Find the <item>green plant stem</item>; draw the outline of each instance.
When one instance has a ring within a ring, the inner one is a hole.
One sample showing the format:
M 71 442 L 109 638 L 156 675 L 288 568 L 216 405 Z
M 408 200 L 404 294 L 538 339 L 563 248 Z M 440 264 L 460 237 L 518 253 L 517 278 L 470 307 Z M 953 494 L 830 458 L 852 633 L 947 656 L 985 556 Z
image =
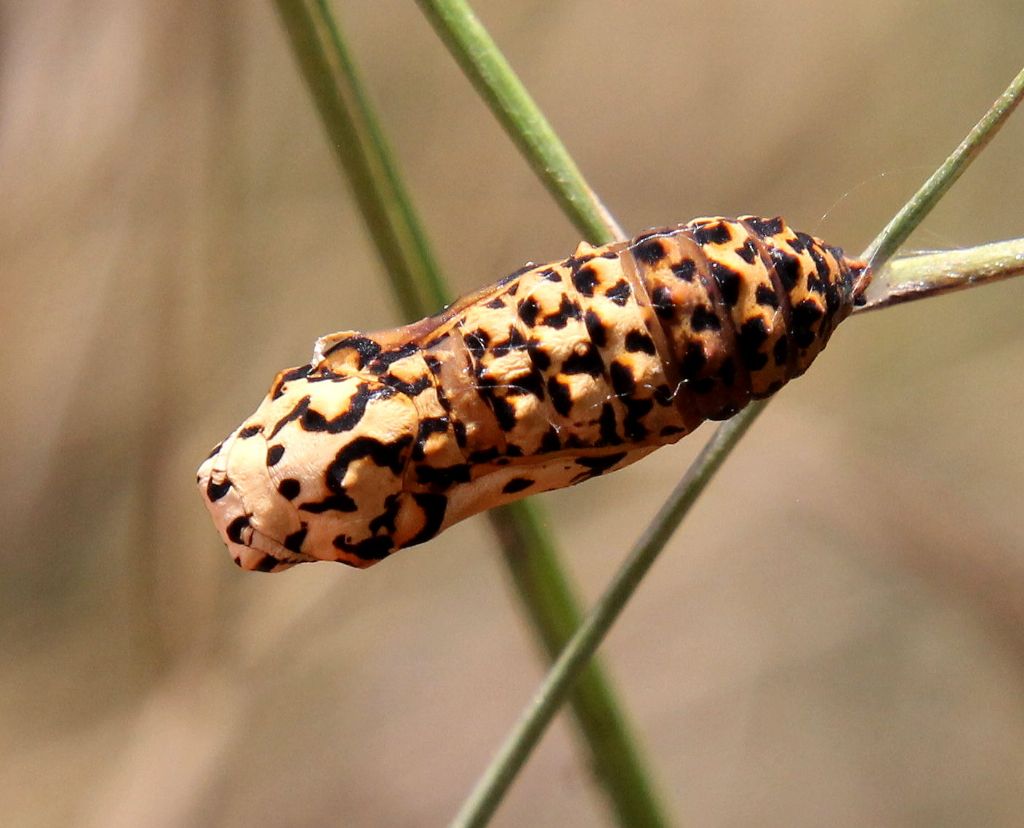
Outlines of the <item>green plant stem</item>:
M 548 674 L 464 804 L 453 824 L 457 826 L 484 826 L 545 731 L 582 668 L 595 653 L 605 635 L 706 484 L 768 402 L 762 401 L 753 403 L 718 428 L 705 448 L 697 457 L 606 589 Z M 880 270 L 899 245 L 892 240 L 905 240 L 976 156 L 977 149 L 960 152 L 960 148 L 929 178 L 871 244 L 863 257 L 871 257 Z M 983 147 L 1005 121 L 1005 113 L 1020 96 L 1021 74 L 998 100 L 961 146 Z
M 390 151 L 335 20 L 324 0 L 276 0 L 276 5 L 327 132 L 328 139 L 350 184 L 406 316 L 415 318 L 426 315 L 448 300 L 448 293 Z M 516 590 L 548 655 L 553 659 L 582 621 L 580 606 L 538 505 L 521 502 L 487 513 L 497 535 Z M 583 675 L 572 696 L 572 710 L 590 753 L 590 764 L 623 825 L 659 826 L 665 823 L 641 758 L 611 686 L 600 666 L 595 664 Z
M 325 0 L 274 0 L 304 78 L 316 104 L 330 144 L 350 185 L 364 221 L 390 278 L 393 291 L 400 304 L 403 314 L 410 318 L 421 317 L 450 301 L 450 295 L 402 180 L 352 59 Z
M 656 559 L 657 555 L 738 440 L 765 406 L 763 401 L 745 408 L 746 418 L 737 417 L 721 426 L 707 443 L 625 561 L 610 586 L 600 598 L 553 665 L 545 680 L 476 788 L 452 823 L 459 828 L 474 828 L 485 825 L 499 804 L 503 794 L 570 690 L 573 679 L 582 671 L 626 602 Z
M 1014 239 L 965 249 L 913 255 L 892 260 L 879 275 L 884 279 L 885 289 L 875 298 L 869 299 L 865 305 L 855 309 L 856 314 L 1017 277 L 1024 274 L 1024 239 Z
M 591 759 L 591 771 L 606 794 L 620 824 L 627 826 L 661 826 L 669 824 L 657 797 L 643 757 L 636 743 L 630 736 L 630 728 L 610 687 L 596 663 L 590 663 L 582 672 L 571 697 L 572 712 L 587 743 Z M 547 622 L 534 625 L 549 660 L 554 661 L 583 622 L 583 608 L 561 569 L 549 534 L 540 530 L 543 523 L 536 513 L 539 505 L 533 500 L 522 500 L 489 512 L 492 524 L 501 539 L 502 552 L 519 595 L 525 595 Z
M 524 86 L 465 0 L 417 0 L 425 15 L 471 82 L 562 209 L 589 242 L 597 244 L 624 239 L 625 234 L 584 179 L 574 161 Z

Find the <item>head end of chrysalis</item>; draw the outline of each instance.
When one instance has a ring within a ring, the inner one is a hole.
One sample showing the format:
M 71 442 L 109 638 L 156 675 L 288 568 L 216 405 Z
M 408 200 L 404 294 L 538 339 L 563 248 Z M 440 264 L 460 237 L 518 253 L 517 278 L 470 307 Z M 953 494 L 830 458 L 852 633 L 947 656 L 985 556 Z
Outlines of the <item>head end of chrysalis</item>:
M 273 513 L 272 503 L 268 503 L 269 483 L 259 461 L 250 456 L 254 451 L 266 454 L 266 441 L 259 432 L 253 433 L 254 426 L 243 425 L 222 442 L 200 466 L 197 473 L 197 484 L 212 519 L 235 564 L 244 569 L 271 572 L 280 571 L 309 558 L 303 558 L 288 550 L 281 541 L 269 535 L 265 530 L 268 512 Z
M 370 566 L 416 538 L 430 522 L 421 503 L 404 496 L 404 476 L 417 433 L 418 415 L 410 397 L 373 377 L 358 373 L 336 373 L 329 368 L 306 365 L 279 373 L 260 407 L 212 453 L 199 469 L 197 481 L 207 507 L 235 563 L 244 569 L 277 572 L 302 562 L 333 560 L 361 568 Z

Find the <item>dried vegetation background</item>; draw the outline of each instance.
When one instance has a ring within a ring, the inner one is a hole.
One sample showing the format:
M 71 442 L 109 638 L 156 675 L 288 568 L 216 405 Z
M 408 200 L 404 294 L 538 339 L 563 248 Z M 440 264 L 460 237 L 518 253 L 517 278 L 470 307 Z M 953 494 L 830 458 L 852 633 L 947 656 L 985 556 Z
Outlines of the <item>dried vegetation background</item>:
M 399 322 L 269 3 L 48 0 L 0 5 L 0 255 L 4 436 L 0 467 L 3 578 L 0 582 L 0 810 L 7 825 L 161 826 L 438 825 L 449 817 L 536 684 L 542 669 L 482 520 L 469 522 L 366 573 L 318 564 L 273 577 L 236 571 L 220 546 L 191 481 L 207 449 L 255 407 L 277 368 L 304 362 L 318 333 Z M 1024 284 L 1015 282 L 849 321 L 808 376 L 782 393 L 723 471 L 602 650 L 673 811 L 690 825 L 1018 825 L 1024 788 Z M 759 3 L 478 2 L 479 12 L 613 211 L 631 231 L 709 213 L 782 212 L 797 226 L 859 251 L 1019 69 L 1024 12 L 1018 3 L 807 2 Z M 566 255 L 578 239 L 520 160 L 410 2 L 337 4 L 451 281 L 468 291 L 524 263 Z M 696 450 L 704 433 L 613 477 L 543 499 L 585 595 L 593 598 Z M 912 241 L 917 249 L 960 246 L 1024 234 L 1024 119 L 1017 117 Z M 608 820 L 564 721 L 545 741 L 498 816 L 497 825 L 602 825 Z

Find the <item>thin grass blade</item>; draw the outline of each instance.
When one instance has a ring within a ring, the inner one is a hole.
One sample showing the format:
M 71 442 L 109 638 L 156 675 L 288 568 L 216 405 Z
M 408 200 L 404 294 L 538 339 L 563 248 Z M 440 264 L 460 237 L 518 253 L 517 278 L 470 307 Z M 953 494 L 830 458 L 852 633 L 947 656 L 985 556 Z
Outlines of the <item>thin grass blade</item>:
M 624 239 L 625 234 L 583 177 L 576 164 L 539 108 L 484 27 L 464 0 L 417 0 L 425 15 L 471 82 L 551 194 L 587 240 L 596 245 Z

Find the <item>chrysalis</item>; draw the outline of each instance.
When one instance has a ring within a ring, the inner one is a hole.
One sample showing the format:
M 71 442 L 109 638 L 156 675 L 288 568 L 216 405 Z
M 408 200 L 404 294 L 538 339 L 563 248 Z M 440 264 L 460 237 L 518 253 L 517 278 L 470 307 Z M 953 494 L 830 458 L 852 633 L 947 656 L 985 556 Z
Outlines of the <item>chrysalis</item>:
M 781 218 L 704 218 L 597 248 L 583 243 L 563 262 L 525 268 L 429 317 L 404 327 L 376 333 L 340 332 L 319 339 L 310 364 L 279 373 L 262 405 L 200 466 L 197 482 L 236 563 L 248 570 L 279 571 L 302 561 L 331 560 L 366 568 L 399 549 L 429 540 L 445 528 L 480 511 L 529 495 L 570 485 L 625 466 L 696 429 L 705 419 L 722 420 L 802 374 L 861 297 L 871 277 L 867 265 L 808 235 L 792 231 Z

